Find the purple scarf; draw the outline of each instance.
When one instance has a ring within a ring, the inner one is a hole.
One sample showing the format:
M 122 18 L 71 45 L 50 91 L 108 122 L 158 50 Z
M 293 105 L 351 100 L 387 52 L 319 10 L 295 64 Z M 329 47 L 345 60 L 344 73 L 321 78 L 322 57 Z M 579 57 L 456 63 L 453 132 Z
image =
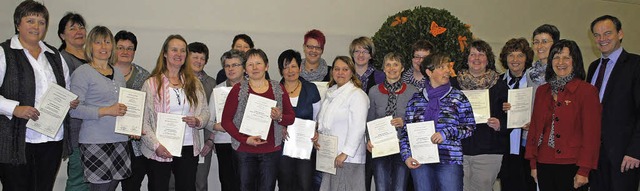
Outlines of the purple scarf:
M 435 124 L 436 122 L 437 124 L 436 120 L 440 111 L 440 98 L 441 98 L 447 93 L 448 93 L 451 87 L 451 83 L 447 83 L 436 88 L 431 87 L 431 82 L 427 81 L 424 88 L 423 93 L 428 100 L 427 107 L 424 114 L 424 121 L 429 121 L 433 120 Z

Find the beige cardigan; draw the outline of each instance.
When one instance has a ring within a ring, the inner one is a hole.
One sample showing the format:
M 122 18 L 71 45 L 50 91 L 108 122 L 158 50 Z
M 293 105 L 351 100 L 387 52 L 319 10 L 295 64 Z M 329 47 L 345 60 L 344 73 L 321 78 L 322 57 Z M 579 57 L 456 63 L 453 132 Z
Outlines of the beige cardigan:
M 171 162 L 173 158 L 162 158 L 156 155 L 155 151 L 160 145 L 155 133 L 156 131 L 156 123 L 157 121 L 156 116 L 158 112 L 162 112 L 163 108 L 158 108 L 155 102 L 160 100 L 157 96 L 157 87 L 155 78 L 151 77 L 146 80 L 141 90 L 142 91 L 146 92 L 145 113 L 144 111 L 143 126 L 143 130 L 142 141 L 144 145 L 141 148 L 143 155 L 148 158 L 161 162 Z M 191 128 L 194 142 L 193 149 L 193 156 L 197 156 L 200 152 L 200 140 L 198 130 L 206 126 L 210 113 L 201 81 L 195 80 L 198 91 L 196 93 L 198 101 L 198 106 L 195 108 L 191 107 L 188 116 L 194 116 L 200 121 L 201 125 L 195 128 Z M 168 95 L 168 79 L 163 75 L 164 86 L 161 90 L 166 92 L 165 95 Z M 159 106 L 162 103 L 157 103 Z

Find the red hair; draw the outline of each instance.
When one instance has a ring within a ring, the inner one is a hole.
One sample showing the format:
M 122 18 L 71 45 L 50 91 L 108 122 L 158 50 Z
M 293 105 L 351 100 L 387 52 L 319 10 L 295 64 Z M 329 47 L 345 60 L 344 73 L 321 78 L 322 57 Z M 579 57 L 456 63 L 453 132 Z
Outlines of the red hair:
M 313 39 L 317 40 L 320 45 L 321 48 L 324 49 L 324 47 L 326 40 L 324 34 L 320 31 L 316 29 L 315 29 L 308 31 L 304 36 L 304 41 L 305 45 L 306 43 L 309 39 Z

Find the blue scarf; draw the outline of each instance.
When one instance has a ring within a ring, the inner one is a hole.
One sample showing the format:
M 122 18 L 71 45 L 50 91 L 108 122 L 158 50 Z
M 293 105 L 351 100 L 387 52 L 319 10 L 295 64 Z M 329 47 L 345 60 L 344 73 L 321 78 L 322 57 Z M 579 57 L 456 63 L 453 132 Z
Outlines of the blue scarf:
M 431 87 L 431 82 L 427 81 L 423 90 L 423 93 L 428 100 L 427 107 L 424 114 L 424 119 L 425 121 L 429 121 L 433 120 L 435 124 L 437 118 L 440 111 L 440 98 L 442 98 L 445 94 L 449 92 L 451 85 L 450 83 L 447 83 L 436 88 Z

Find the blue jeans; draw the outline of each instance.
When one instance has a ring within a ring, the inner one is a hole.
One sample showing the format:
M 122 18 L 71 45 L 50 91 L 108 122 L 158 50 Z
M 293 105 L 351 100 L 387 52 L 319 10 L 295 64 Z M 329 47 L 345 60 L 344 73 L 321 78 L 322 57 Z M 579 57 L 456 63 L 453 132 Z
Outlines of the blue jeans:
M 268 153 L 248 153 L 239 151 L 235 152 L 238 160 L 238 171 L 240 178 L 240 191 L 272 191 L 275 189 L 275 185 L 278 172 L 278 164 L 283 151 L 279 150 L 279 151 Z
M 462 165 L 450 164 L 446 164 L 436 163 L 434 164 L 422 164 L 419 168 L 411 170 L 411 174 L 413 179 L 414 185 L 416 191 L 463 191 L 463 169 Z
M 400 154 L 396 154 L 372 159 L 373 173 L 374 178 L 375 176 L 375 190 L 378 191 L 402 191 L 406 190 L 406 186 L 409 175 L 409 169 L 402 160 Z

